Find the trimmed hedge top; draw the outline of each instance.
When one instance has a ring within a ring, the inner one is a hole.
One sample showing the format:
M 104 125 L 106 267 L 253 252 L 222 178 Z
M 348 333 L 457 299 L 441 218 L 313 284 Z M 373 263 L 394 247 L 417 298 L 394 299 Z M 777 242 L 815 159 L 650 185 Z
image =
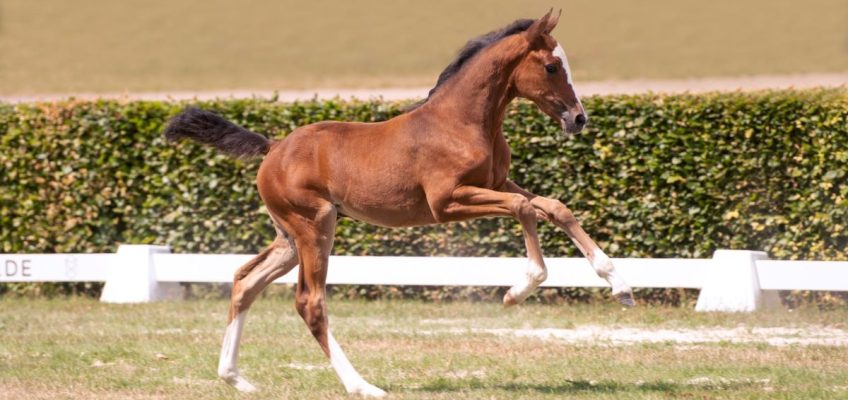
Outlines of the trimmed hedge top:
M 664 96 L 652 95 L 595 97 L 584 100 L 591 122 L 584 133 L 569 139 L 558 139 L 559 127 L 530 104 L 519 102 L 510 107 L 503 127 L 513 151 L 512 179 L 535 193 L 559 198 L 573 210 L 591 236 L 616 257 L 708 257 L 717 248 L 758 249 L 780 259 L 845 259 L 848 240 L 848 89 L 823 90 Z M 194 143 L 168 144 L 160 133 L 165 121 L 187 104 L 182 102 L 71 101 L 18 105 L 0 104 L 0 252 L 112 252 L 119 243 L 170 244 L 176 252 L 257 252 L 274 237 L 256 190 L 253 180 L 259 163 L 235 161 Z M 339 223 L 335 254 L 497 256 L 517 256 L 525 254 L 517 222 L 503 218 L 421 228 L 383 229 L 343 218 Z M 401 113 L 403 103 L 330 101 L 283 104 L 271 100 L 253 99 L 198 103 L 256 132 L 279 138 L 298 126 L 324 120 L 380 121 Z M 547 256 L 563 256 L 577 254 L 566 235 L 545 223 L 539 229 Z

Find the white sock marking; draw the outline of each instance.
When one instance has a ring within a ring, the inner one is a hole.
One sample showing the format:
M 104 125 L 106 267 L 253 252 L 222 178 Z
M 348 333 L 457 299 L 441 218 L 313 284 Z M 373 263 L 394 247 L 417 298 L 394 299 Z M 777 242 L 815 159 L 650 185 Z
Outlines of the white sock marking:
M 516 301 L 519 302 L 523 301 L 531 292 L 547 278 L 547 272 L 545 266 L 538 265 L 531 261 L 528 266 L 525 279 L 510 288 L 509 292 Z
M 327 332 L 330 355 L 330 362 L 348 392 L 348 393 L 374 397 L 382 397 L 387 394 L 382 390 L 364 380 L 358 372 L 354 368 L 329 330 Z
M 598 275 L 606 280 L 611 284 L 613 295 L 623 292 L 629 292 L 630 288 L 617 274 L 611 260 L 602 250 L 598 248 L 593 251 L 594 258 L 592 265 Z
M 594 258 L 592 265 L 598 274 L 602 277 L 606 277 L 613 269 L 611 261 L 609 257 L 599 248 L 594 250 L 593 254 Z
M 219 359 L 218 375 L 228 383 L 240 391 L 245 392 L 251 392 L 256 391 L 256 387 L 240 376 L 237 366 L 238 351 L 239 343 L 246 315 L 246 313 L 239 313 L 232 321 L 227 328 L 224 338 Z

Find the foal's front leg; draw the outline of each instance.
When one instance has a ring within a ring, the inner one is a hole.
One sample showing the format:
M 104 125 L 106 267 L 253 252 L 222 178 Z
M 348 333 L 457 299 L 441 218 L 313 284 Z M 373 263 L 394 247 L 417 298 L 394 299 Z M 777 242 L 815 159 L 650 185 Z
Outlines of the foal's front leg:
M 462 186 L 453 190 L 449 198 L 433 207 L 434 214 L 439 222 L 460 221 L 489 216 L 512 216 L 518 220 L 522 227 L 529 262 L 525 279 L 511 287 L 504 297 L 503 301 L 505 306 L 510 306 L 521 302 L 548 277 L 537 233 L 537 212 L 528 199 L 520 194 L 502 192 L 471 186 Z
M 571 211 L 561 202 L 557 200 L 535 195 L 523 189 L 511 181 L 507 181 L 506 190 L 510 192 L 520 194 L 529 200 L 533 207 L 541 212 L 540 216 L 554 224 L 566 232 L 584 256 L 588 259 L 596 273 L 610 283 L 613 295 L 623 304 L 629 306 L 635 305 L 632 294 L 632 290 L 619 276 L 610 259 L 588 235 L 583 229 Z

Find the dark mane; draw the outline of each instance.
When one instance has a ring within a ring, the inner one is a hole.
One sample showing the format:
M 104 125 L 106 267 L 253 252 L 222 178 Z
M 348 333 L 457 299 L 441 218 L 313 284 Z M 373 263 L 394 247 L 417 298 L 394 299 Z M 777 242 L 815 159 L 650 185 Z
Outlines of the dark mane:
M 535 20 L 529 19 L 519 19 L 500 29 L 469 40 L 459 52 L 457 56 L 440 74 L 436 84 L 429 92 L 427 98 L 410 106 L 406 111 L 411 111 L 427 102 L 443 83 L 444 83 L 461 70 L 462 67 L 475 55 L 490 45 L 504 38 L 527 30 Z

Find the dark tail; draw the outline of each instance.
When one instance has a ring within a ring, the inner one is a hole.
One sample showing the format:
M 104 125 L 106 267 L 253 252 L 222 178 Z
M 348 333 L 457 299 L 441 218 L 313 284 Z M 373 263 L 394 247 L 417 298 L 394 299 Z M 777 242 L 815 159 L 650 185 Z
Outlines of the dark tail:
M 203 110 L 196 107 L 188 107 L 170 120 L 164 131 L 165 137 L 171 141 L 176 141 L 186 137 L 204 144 L 212 145 L 218 150 L 228 155 L 238 158 L 245 158 L 258 157 L 267 153 L 270 148 L 270 140 L 263 136 L 248 130 L 235 124 L 212 112 Z

